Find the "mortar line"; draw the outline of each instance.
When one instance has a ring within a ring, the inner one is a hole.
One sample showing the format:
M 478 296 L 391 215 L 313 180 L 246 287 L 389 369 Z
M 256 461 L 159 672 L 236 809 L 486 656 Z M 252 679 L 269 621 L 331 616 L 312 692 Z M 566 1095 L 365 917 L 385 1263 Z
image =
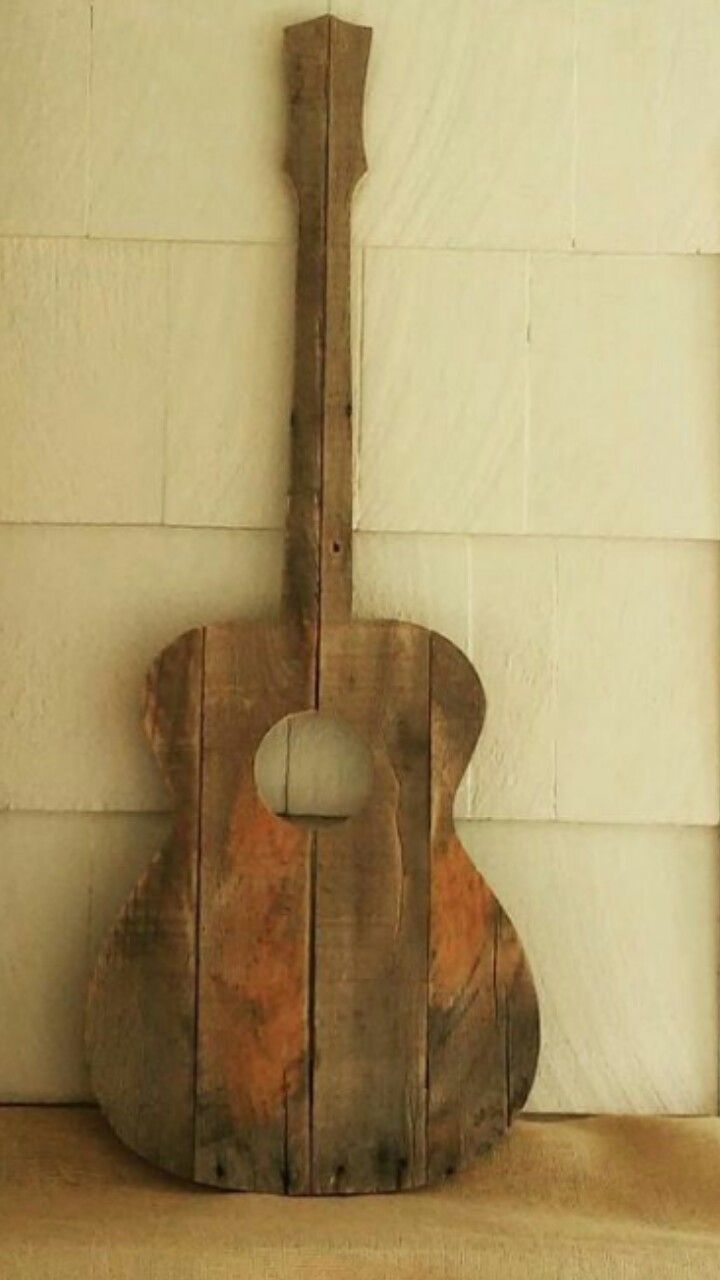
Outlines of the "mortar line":
M 577 195 L 579 151 L 579 19 L 578 0 L 574 0 L 573 13 L 573 33 L 571 110 L 572 114 L 571 171 L 570 241 L 572 250 L 576 250 L 577 240 Z
M 88 9 L 88 66 L 86 82 L 85 124 L 84 186 L 83 191 L 83 220 L 84 238 L 89 238 L 91 221 L 91 203 L 93 172 L 92 121 L 92 106 L 94 71 L 94 4 L 91 0 Z
M 523 474 L 522 497 L 522 533 L 527 535 L 529 523 L 529 478 L 531 445 L 530 437 L 531 423 L 531 252 L 526 254 L 524 286 L 525 337 L 524 356 L 524 392 L 523 415 Z

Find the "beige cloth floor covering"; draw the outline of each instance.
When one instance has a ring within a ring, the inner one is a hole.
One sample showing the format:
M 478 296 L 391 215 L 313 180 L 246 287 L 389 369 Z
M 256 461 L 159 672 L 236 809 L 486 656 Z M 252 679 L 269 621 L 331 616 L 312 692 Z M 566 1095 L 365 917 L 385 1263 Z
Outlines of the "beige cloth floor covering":
M 4 1280 L 317 1280 L 675 1280 L 720 1280 L 720 1119 L 591 1118 L 520 1120 L 496 1151 L 441 1187 L 411 1193 L 316 1200 L 222 1193 L 185 1185 L 153 1169 L 121 1146 L 94 1108 L 0 1107 L 0 1277 Z

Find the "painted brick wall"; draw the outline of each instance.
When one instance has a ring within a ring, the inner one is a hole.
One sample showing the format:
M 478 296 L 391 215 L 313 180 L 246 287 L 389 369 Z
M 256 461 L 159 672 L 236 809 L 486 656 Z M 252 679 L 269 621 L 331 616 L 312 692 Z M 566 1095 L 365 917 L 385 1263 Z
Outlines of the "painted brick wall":
M 531 1104 L 536 1110 L 715 1112 L 717 1105 L 718 824 L 720 763 L 720 2 L 706 0 L 337 0 L 332 11 L 375 27 L 365 124 L 370 171 L 356 197 L 354 283 L 357 431 L 357 612 L 403 616 L 441 629 L 472 655 L 489 693 L 488 724 L 457 801 L 462 837 L 519 926 L 536 970 L 544 1018 L 544 1050 Z M 0 8 L 0 721 L 0 1099 L 73 1099 L 87 1096 L 81 1049 L 82 991 L 97 941 L 166 828 L 166 799 L 139 730 L 139 690 L 148 662 L 178 631 L 202 621 L 277 609 L 292 341 L 293 201 L 280 171 L 283 146 L 282 24 L 318 14 L 319 0 L 11 0 Z

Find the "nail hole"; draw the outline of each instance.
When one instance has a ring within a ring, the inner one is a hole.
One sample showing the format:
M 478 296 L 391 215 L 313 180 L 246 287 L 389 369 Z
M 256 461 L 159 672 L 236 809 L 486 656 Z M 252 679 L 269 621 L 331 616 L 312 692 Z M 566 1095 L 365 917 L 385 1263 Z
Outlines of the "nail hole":
M 332 543 L 332 550 L 334 554 L 339 554 L 341 550 L 341 543 L 335 539 Z
M 222 1179 L 225 1177 L 226 1171 L 223 1163 L 219 1160 L 217 1160 L 215 1168 L 215 1172 L 218 1179 Z

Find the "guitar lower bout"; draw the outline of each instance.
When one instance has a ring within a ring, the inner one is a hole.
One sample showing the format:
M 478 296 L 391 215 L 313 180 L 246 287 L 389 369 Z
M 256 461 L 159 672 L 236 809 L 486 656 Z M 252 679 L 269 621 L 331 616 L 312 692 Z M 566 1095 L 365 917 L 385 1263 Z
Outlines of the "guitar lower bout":
M 461 1168 L 501 1135 L 530 1088 L 538 1051 L 537 1007 L 530 973 L 514 929 L 458 840 L 452 821 L 452 802 L 481 727 L 485 704 L 479 679 L 464 655 L 438 634 L 402 622 L 353 622 L 325 630 L 323 641 L 330 678 L 323 683 L 319 709 L 345 719 L 369 745 L 373 769 L 371 795 L 361 812 L 343 823 L 313 831 L 271 815 L 256 791 L 253 764 L 258 745 L 276 720 L 314 706 L 315 631 L 279 622 L 200 628 L 181 637 L 157 660 L 148 681 L 146 730 L 177 804 L 173 835 L 136 888 L 99 960 L 91 991 L 88 1039 L 93 1082 L 99 1101 L 120 1136 L 140 1154 L 176 1174 L 215 1186 L 303 1194 L 386 1190 L 425 1185 Z

